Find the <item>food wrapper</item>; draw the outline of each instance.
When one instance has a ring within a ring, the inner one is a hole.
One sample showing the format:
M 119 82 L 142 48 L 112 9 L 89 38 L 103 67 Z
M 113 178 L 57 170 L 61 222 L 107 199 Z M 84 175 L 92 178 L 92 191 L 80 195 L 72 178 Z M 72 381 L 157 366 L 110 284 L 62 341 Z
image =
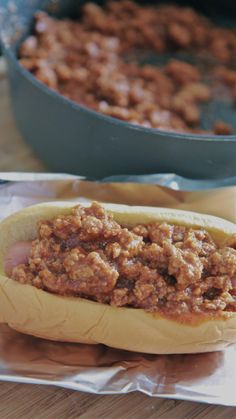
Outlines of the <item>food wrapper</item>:
M 22 383 L 48 384 L 96 394 L 122 394 L 134 391 L 139 391 L 151 396 L 187 400 L 232 406 L 236 406 L 236 347 L 232 346 L 226 350 L 221 352 L 187 355 L 150 355 L 112 349 L 101 345 L 89 345 L 60 343 L 27 336 L 12 330 L 5 325 L 0 325 L 0 380 Z M 208 189 L 206 187 L 213 184 L 199 182 L 198 186 L 205 190 L 198 190 L 196 181 L 192 181 L 170 174 L 141 177 L 106 178 L 101 182 L 92 182 L 77 176 L 50 174 L 0 173 L 0 219 L 22 208 L 36 203 L 60 200 L 68 200 L 79 202 L 94 200 L 123 204 L 157 206 L 182 209 L 216 215 L 236 223 L 236 187 L 217 184 L 218 188 Z

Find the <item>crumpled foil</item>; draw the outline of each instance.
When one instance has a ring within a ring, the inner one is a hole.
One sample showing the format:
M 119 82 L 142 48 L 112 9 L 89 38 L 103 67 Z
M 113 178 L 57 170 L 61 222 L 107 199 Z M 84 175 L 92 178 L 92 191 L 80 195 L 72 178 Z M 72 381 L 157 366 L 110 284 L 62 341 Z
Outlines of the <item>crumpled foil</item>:
M 187 355 L 150 355 L 112 349 L 101 345 L 85 345 L 53 342 L 24 335 L 12 330 L 7 325 L 0 325 L 0 380 L 22 383 L 53 385 L 96 394 L 122 394 L 134 391 L 139 391 L 151 396 L 210 403 L 236 407 L 236 345 L 221 352 Z M 0 219 L 24 207 L 39 202 L 61 200 L 70 200 L 81 202 L 94 199 L 106 202 L 160 206 L 192 210 L 220 216 L 236 223 L 236 186 L 223 187 L 221 183 L 218 189 L 197 191 L 195 180 L 192 186 L 190 181 L 171 174 L 157 175 L 154 183 L 147 178 L 143 179 L 132 178 L 106 179 L 102 183 L 87 181 L 81 177 L 67 175 L 53 174 L 0 173 Z

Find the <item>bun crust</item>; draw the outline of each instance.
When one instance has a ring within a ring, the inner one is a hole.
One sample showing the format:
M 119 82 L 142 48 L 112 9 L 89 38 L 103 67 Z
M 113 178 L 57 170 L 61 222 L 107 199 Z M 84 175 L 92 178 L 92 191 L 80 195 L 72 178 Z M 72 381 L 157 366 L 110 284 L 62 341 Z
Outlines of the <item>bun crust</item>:
M 52 218 L 59 214 L 68 214 L 75 203 L 58 203 L 42 204 L 27 208 L 5 219 L 0 225 L 0 322 L 6 323 L 15 330 L 31 335 L 52 340 L 94 344 L 101 343 L 114 348 L 156 354 L 167 354 L 207 352 L 221 350 L 236 341 L 236 313 L 225 312 L 219 317 L 211 317 L 192 315 L 189 322 L 182 322 L 168 319 L 157 313 L 148 313 L 141 309 L 127 308 L 119 308 L 79 298 L 55 295 L 29 285 L 23 285 L 7 277 L 4 271 L 4 259 L 8 249 L 16 242 L 24 240 L 32 240 L 36 237 L 37 221 Z M 212 216 L 208 216 L 190 212 L 158 208 L 134 207 L 103 204 L 104 208 L 113 213 L 114 219 L 120 223 L 131 226 L 140 223 L 145 223 L 153 220 L 160 221 L 164 220 L 170 223 L 203 228 L 210 232 L 217 244 L 223 243 L 231 234 L 236 233 L 236 225 Z

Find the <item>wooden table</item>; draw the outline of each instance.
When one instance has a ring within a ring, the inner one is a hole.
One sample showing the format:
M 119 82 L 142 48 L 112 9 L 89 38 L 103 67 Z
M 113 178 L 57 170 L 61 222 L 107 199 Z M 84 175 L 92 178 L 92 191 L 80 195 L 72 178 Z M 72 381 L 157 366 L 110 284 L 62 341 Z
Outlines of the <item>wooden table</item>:
M 236 409 L 232 408 L 213 406 L 197 403 L 151 398 L 140 393 L 134 393 L 118 396 L 96 396 L 48 386 L 28 385 L 0 382 L 0 418 L 9 419 L 72 419 L 76 418 L 85 419 L 101 418 L 122 419 L 128 418 L 133 419 L 146 419 L 150 418 L 175 419 L 229 419 L 236 418 Z M 13 121 L 10 109 L 8 89 L 5 77 L 1 72 L 1 61 L 0 63 L 0 171 L 42 171 L 46 169 L 23 142 L 21 137 Z

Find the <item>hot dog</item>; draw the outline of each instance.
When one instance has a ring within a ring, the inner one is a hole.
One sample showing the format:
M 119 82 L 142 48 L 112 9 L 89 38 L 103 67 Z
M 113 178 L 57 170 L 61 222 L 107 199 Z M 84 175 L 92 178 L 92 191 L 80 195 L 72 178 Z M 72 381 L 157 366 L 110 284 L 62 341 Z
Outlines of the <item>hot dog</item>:
M 95 344 L 100 343 L 116 348 L 156 354 L 208 352 L 222 349 L 236 341 L 236 225 L 222 219 L 197 213 L 159 208 L 135 207 L 107 204 L 76 205 L 71 203 L 49 203 L 27 208 L 5 219 L 0 225 L 0 321 L 21 332 L 52 340 Z

